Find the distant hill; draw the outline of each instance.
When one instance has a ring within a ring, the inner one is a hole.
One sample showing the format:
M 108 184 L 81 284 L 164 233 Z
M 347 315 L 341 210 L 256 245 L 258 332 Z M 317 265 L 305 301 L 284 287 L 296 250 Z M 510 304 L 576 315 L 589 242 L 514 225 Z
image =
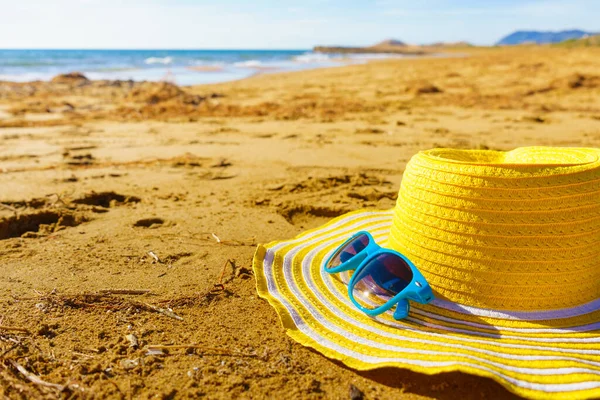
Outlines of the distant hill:
M 579 39 L 570 39 L 556 44 L 556 46 L 563 47 L 600 47 L 600 35 L 593 35 L 595 36 L 590 36 Z
M 312 51 L 323 53 L 334 53 L 338 54 L 357 53 L 392 53 L 410 55 L 421 55 L 427 53 L 427 50 L 419 46 L 411 46 L 399 40 L 393 39 L 388 39 L 371 46 L 365 47 L 328 46 L 315 46 Z
M 372 47 L 394 47 L 398 46 L 399 47 L 403 47 L 407 46 L 407 44 L 399 40 L 393 39 L 388 39 L 371 46 Z
M 579 39 L 588 36 L 596 35 L 595 33 L 587 32 L 580 30 L 566 30 L 564 31 L 559 31 L 555 32 L 551 31 L 517 31 L 501 39 L 496 45 L 514 45 L 531 43 L 536 44 L 540 44 L 557 43 L 572 39 Z
M 425 46 L 431 47 L 456 48 L 469 47 L 473 47 L 473 44 L 470 43 L 465 41 L 460 41 L 456 42 L 435 42 Z

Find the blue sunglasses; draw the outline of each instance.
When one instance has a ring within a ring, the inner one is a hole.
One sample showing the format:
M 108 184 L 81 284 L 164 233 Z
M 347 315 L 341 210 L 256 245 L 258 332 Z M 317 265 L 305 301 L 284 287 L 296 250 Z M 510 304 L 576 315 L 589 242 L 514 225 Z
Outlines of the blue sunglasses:
M 408 300 L 412 300 L 423 304 L 429 303 L 434 298 L 431 288 L 423 276 L 410 260 L 398 252 L 380 247 L 369 233 L 364 230 L 355 234 L 341 245 L 328 259 L 324 265 L 324 270 L 329 273 L 337 273 L 351 270 L 355 270 L 348 285 L 348 296 L 355 306 L 368 315 L 375 316 L 384 313 L 396 305 L 396 309 L 393 315 L 396 321 L 407 317 L 410 308 Z

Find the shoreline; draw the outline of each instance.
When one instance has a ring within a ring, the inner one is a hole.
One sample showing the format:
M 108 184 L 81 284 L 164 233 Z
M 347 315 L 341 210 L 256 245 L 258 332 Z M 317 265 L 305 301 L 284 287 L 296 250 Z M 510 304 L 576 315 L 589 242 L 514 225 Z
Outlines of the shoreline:
M 180 87 L 190 88 L 199 86 L 225 84 L 242 81 L 263 75 L 294 74 L 300 74 L 307 71 L 342 68 L 355 65 L 364 65 L 372 63 L 391 61 L 436 58 L 468 57 L 470 54 L 434 53 L 429 53 L 421 55 L 401 55 L 395 54 L 390 57 L 369 59 L 358 62 L 348 59 L 341 59 L 330 65 L 325 65 L 293 70 L 288 70 L 273 66 L 263 66 L 247 67 L 249 70 L 247 75 L 242 77 L 202 83 L 181 84 L 171 81 L 178 76 L 175 73 L 165 74 L 165 79 L 153 80 L 119 79 L 89 79 L 90 82 L 122 82 L 149 83 L 158 83 L 165 82 L 172 83 Z M 39 79 L 27 81 L 13 80 L 6 80 L 0 79 L 0 84 L 16 84 L 20 85 L 35 84 L 44 84 L 49 83 L 56 77 L 73 73 L 82 73 L 78 71 L 72 71 L 62 74 L 58 74 L 46 79 Z M 222 72 L 225 67 L 217 66 L 197 66 L 195 67 L 185 67 L 185 70 L 197 73 L 203 73 L 210 74 Z M 82 74 L 87 77 L 89 73 L 83 72 Z
M 357 65 L 365 65 L 375 63 L 404 60 L 405 61 L 425 59 L 448 58 L 462 58 L 471 56 L 467 52 L 461 53 L 455 53 L 451 52 L 443 53 L 428 53 L 421 55 L 404 55 L 394 54 L 395 57 L 370 59 L 360 63 L 352 62 L 341 62 L 337 65 L 323 66 L 298 70 L 282 70 L 265 68 L 267 69 L 256 68 L 256 72 L 248 76 L 241 78 L 232 80 L 210 83 L 186 85 L 177 85 L 183 87 L 190 88 L 215 85 L 225 84 L 245 81 L 259 76 L 272 75 L 301 74 L 305 72 L 322 70 L 337 69 L 349 67 Z
M 243 61 L 236 61 L 222 62 L 214 61 L 188 65 L 180 65 L 175 58 L 170 56 L 145 58 L 145 67 L 126 66 L 120 65 L 106 66 L 101 69 L 90 69 L 84 65 L 66 68 L 49 72 L 44 72 L 33 69 L 19 73 L 5 69 L 0 76 L 0 81 L 20 83 L 47 82 L 57 75 L 69 73 L 76 71 L 82 73 L 91 80 L 133 81 L 138 82 L 148 81 L 152 82 L 173 81 L 179 86 L 193 86 L 203 84 L 214 84 L 240 80 L 256 75 L 256 70 L 262 73 L 281 72 L 291 72 L 333 67 L 371 62 L 376 60 L 433 56 L 432 52 L 425 54 L 407 54 L 384 52 L 327 54 L 310 52 L 295 55 L 288 59 L 274 60 L 251 59 Z

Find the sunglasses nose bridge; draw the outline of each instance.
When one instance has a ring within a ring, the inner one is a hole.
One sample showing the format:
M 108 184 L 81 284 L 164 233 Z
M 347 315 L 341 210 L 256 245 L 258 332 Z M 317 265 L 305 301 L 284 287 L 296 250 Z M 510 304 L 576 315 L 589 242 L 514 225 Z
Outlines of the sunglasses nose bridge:
M 423 304 L 426 304 L 432 301 L 434 297 L 432 290 L 428 283 L 425 281 L 420 280 L 416 280 L 414 283 L 415 290 L 413 290 L 413 294 L 409 297 L 413 300 Z

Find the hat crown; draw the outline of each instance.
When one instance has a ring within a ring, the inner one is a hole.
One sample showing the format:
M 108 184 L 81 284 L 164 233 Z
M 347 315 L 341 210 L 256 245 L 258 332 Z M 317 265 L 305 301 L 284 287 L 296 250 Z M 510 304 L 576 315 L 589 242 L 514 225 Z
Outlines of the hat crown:
M 388 245 L 410 258 L 425 276 L 438 297 L 471 306 L 504 310 L 546 310 L 578 306 L 600 298 L 600 149 L 575 148 L 528 147 L 508 151 L 435 149 L 419 153 L 412 158 L 406 168 L 395 209 Z

